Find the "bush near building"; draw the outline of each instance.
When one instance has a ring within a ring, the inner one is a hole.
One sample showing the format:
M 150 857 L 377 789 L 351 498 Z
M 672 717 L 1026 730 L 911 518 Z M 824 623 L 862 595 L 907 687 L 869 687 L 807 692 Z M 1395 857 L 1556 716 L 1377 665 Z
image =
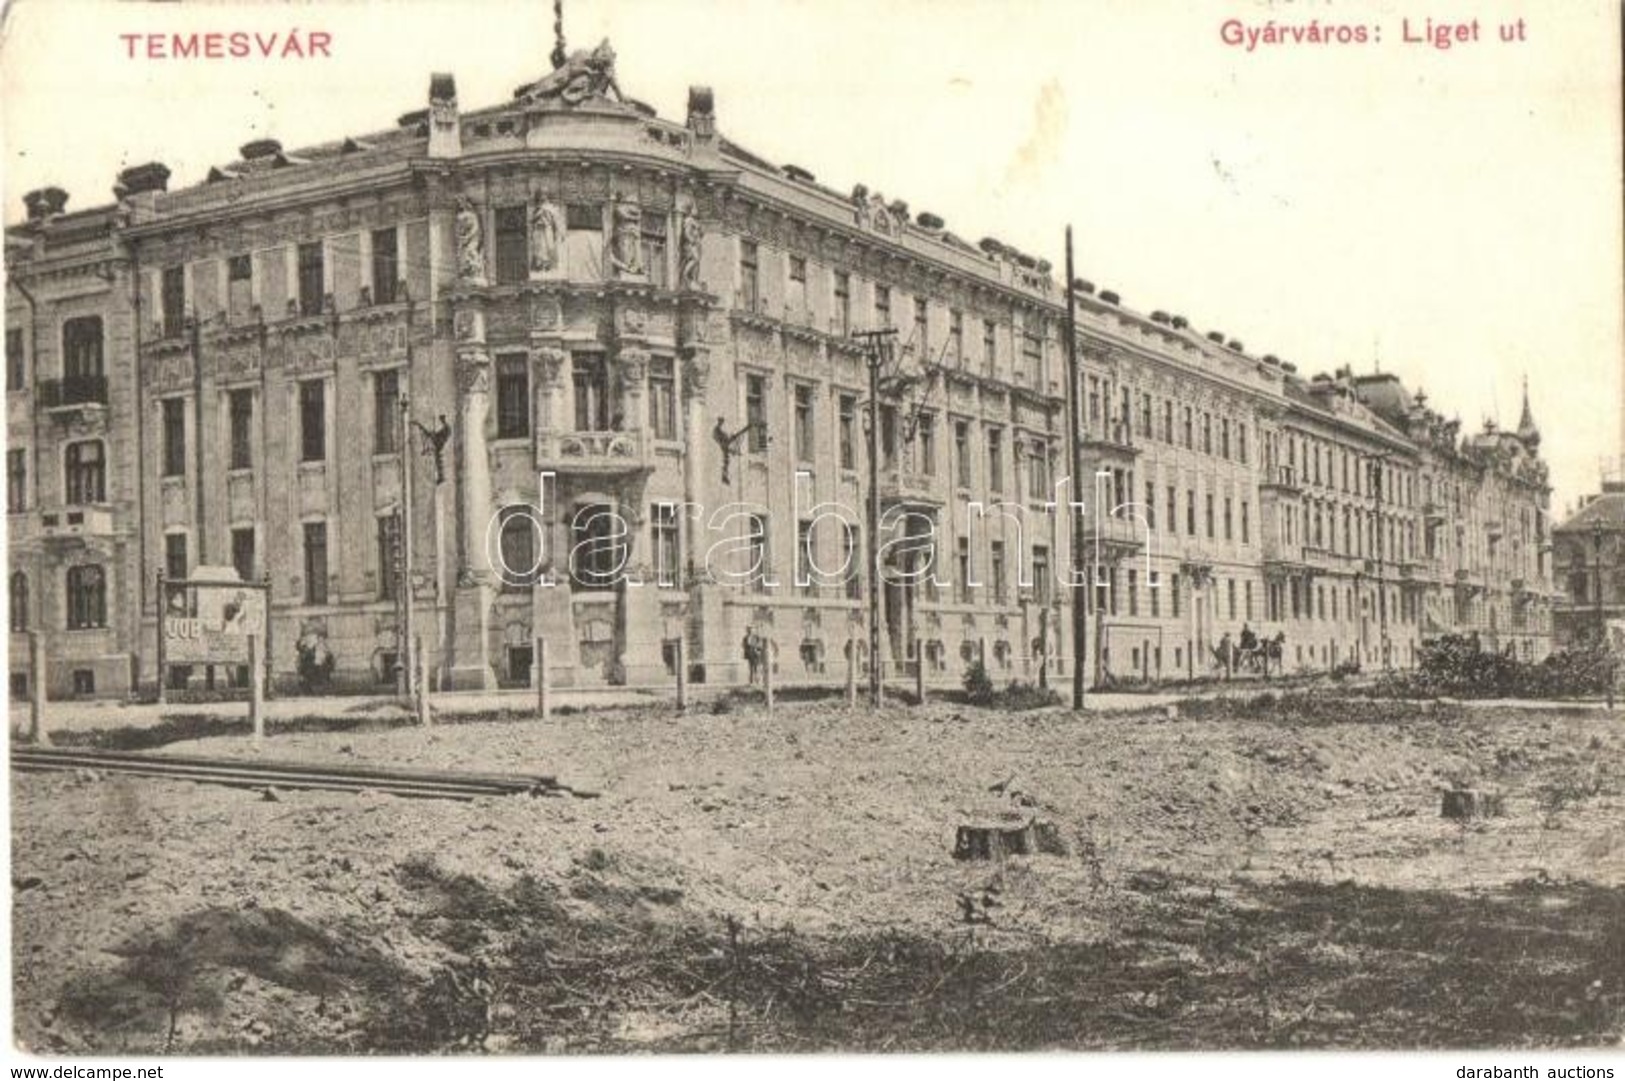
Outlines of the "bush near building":
M 1534 664 L 1497 652 L 1484 650 L 1473 636 L 1447 635 L 1423 645 L 1416 670 L 1383 674 L 1370 688 L 1372 694 L 1383 697 L 1542 698 L 1566 698 L 1604 693 L 1613 662 L 1606 650 L 1586 645 L 1556 652 Z

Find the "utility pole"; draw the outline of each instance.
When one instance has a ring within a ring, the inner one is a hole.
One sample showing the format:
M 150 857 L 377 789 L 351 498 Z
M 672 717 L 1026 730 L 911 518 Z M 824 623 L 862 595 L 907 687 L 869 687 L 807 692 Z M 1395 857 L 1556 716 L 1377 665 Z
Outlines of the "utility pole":
M 401 476 L 400 521 L 398 540 L 400 554 L 400 569 L 397 585 L 401 615 L 401 645 L 398 655 L 403 666 L 400 692 L 410 697 L 418 672 L 415 655 L 416 642 L 414 620 L 412 568 L 412 551 L 413 515 L 412 511 L 413 483 L 409 402 L 409 396 L 403 392 L 400 397 L 398 449 Z
M 1082 504 L 1082 489 L 1084 462 L 1082 445 L 1083 433 L 1079 367 L 1076 343 L 1075 303 L 1072 227 L 1068 225 L 1065 232 L 1066 282 L 1067 303 L 1065 329 L 1067 365 L 1066 403 L 1068 414 L 1071 510 L 1070 519 L 1071 567 L 1070 595 L 1072 610 L 1073 659 L 1072 706 L 1075 711 L 1085 707 L 1087 611 L 1085 603 L 1088 591 L 1083 547 L 1085 534 Z
M 897 333 L 895 328 L 881 328 L 875 330 L 854 332 L 853 336 L 866 343 L 869 389 L 869 507 L 866 540 L 869 580 L 868 616 L 870 668 L 869 675 L 870 707 L 879 708 L 883 701 L 883 687 L 880 652 L 881 620 L 884 605 L 880 569 L 879 531 L 881 516 L 881 497 L 879 479 L 879 461 L 881 448 L 879 402 L 880 371 L 889 355 L 892 342 Z

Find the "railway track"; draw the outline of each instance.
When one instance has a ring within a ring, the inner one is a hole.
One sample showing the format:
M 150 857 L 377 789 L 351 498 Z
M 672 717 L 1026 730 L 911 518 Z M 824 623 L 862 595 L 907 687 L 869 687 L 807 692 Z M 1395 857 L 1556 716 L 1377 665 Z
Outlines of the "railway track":
M 10 757 L 13 772 L 54 772 L 90 770 L 98 773 L 216 784 L 247 789 L 317 790 L 358 792 L 369 790 L 405 797 L 468 800 L 485 797 L 573 795 L 587 799 L 597 794 L 574 790 L 549 776 L 392 769 L 348 764 L 319 764 L 98 750 L 13 746 Z

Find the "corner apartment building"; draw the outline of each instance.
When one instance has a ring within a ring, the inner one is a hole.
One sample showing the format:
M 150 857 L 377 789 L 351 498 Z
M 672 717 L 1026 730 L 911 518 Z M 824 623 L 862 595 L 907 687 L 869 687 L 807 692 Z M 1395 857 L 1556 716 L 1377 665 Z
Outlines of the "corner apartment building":
M 1078 303 L 1093 679 L 1162 681 L 1213 671 L 1213 646 L 1245 625 L 1281 641 L 1287 669 L 1410 663 L 1423 636 L 1473 626 L 1532 655 L 1547 649 L 1550 567 L 1543 550 L 1548 492 L 1536 434 L 1488 432 L 1468 440 L 1389 376 L 1299 376 L 1295 367 L 1161 310 L 1144 316 L 1089 282 L 1055 283 L 1048 264 L 993 238 L 967 243 L 936 216 L 866 189 L 837 192 L 800 167 L 771 165 L 720 134 L 710 91 L 695 87 L 680 125 L 623 96 L 600 54 L 580 55 L 498 107 L 462 111 L 450 76 L 431 79 L 428 105 L 387 129 L 297 151 L 257 139 L 195 186 L 171 191 L 161 164 L 125 171 L 115 207 L 69 216 L 56 192 L 7 236 L 7 264 L 21 287 L 52 257 L 89 292 L 45 291 L 52 321 L 17 378 L 7 444 L 53 476 L 11 521 L 13 573 L 28 577 L 32 607 L 20 620 L 99 658 L 95 682 L 54 687 L 57 693 L 111 693 L 207 678 L 186 668 L 157 672 L 157 580 L 224 565 L 270 586 L 271 666 L 281 684 L 294 682 L 296 642 L 322 642 L 343 686 L 389 684 L 400 653 L 403 589 L 440 686 L 523 684 L 540 635 L 560 685 L 663 682 L 682 649 L 696 679 L 742 682 L 747 632 L 771 638 L 781 681 L 841 680 L 850 648 L 863 660 L 870 345 L 854 333 L 891 328 L 876 424 L 885 606 L 881 659 L 948 682 L 981 655 L 998 677 L 1068 674 L 1064 290 Z M 102 418 L 110 466 L 98 501 L 64 488 L 67 447 L 41 381 L 78 375 L 59 357 L 62 322 L 95 299 L 104 325 Z M 95 557 L 110 584 L 99 627 L 77 627 L 67 606 L 73 567 Z M 107 507 L 105 536 L 47 543 L 35 508 Z M 35 318 L 22 287 L 7 293 L 8 328 Z M 95 243 L 65 239 L 100 221 Z

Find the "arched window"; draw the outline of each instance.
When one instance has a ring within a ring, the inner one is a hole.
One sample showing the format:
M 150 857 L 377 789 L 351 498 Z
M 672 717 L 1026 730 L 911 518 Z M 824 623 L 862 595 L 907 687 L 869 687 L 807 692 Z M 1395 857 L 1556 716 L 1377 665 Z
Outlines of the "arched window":
M 66 501 L 70 506 L 105 502 L 105 465 L 103 444 L 98 439 L 67 444 L 65 449 Z
M 505 588 L 515 590 L 527 589 L 537 581 L 540 568 L 540 522 L 531 508 L 520 505 L 502 509 L 499 539 L 499 576 Z
M 19 571 L 12 573 L 9 582 L 9 599 L 10 631 L 15 633 L 28 631 L 29 611 L 28 580 L 26 573 Z
M 68 608 L 67 625 L 70 630 L 106 627 L 106 593 L 105 576 L 101 566 L 92 564 L 68 568 L 66 579 Z

